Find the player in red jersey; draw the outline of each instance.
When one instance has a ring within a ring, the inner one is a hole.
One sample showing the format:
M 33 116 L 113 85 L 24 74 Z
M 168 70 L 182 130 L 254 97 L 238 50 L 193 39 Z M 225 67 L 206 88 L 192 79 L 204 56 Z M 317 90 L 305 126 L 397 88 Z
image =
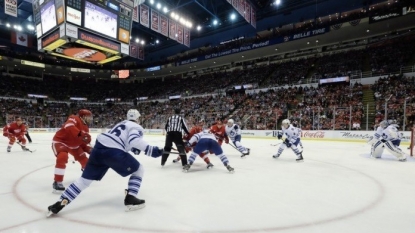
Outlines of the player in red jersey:
M 66 165 L 68 162 L 68 154 L 71 154 L 81 165 L 82 169 L 84 169 L 88 160 L 86 153 L 90 153 L 92 148 L 88 145 L 91 141 L 88 124 L 92 123 L 92 113 L 88 110 L 82 109 L 78 111 L 78 115 L 71 115 L 63 125 L 56 133 L 53 138 L 52 149 L 56 157 L 56 161 L 53 186 L 54 192 L 66 190 L 62 183 L 64 177 Z
M 203 120 L 201 120 L 198 124 L 194 126 L 190 129 L 189 134 L 184 136 L 183 139 L 185 141 L 189 141 L 192 137 L 193 135 L 203 131 L 202 127 L 203 125 Z M 209 169 L 213 167 L 213 165 L 208 157 L 208 152 L 202 152 L 202 153 L 198 155 L 205 161 L 208 166 L 206 167 Z M 185 148 L 187 154 L 189 152 L 193 149 L 189 147 L 188 147 Z M 179 161 L 180 161 L 180 156 L 177 157 L 177 158 L 172 161 L 175 163 Z
M 223 127 L 223 122 L 219 120 L 215 124 L 211 126 L 210 131 L 213 135 L 214 134 L 220 146 L 223 142 L 224 140 L 227 145 L 229 143 L 229 139 L 225 131 L 225 127 Z
M 26 148 L 26 138 L 25 140 L 26 127 L 23 123 L 22 119 L 17 117 L 16 121 L 15 121 L 10 124 L 6 125 L 3 129 L 3 136 L 8 137 L 9 141 L 8 147 L 7 148 L 7 152 L 10 152 L 13 145 L 16 141 L 17 140 L 23 151 L 28 151 L 30 150 Z

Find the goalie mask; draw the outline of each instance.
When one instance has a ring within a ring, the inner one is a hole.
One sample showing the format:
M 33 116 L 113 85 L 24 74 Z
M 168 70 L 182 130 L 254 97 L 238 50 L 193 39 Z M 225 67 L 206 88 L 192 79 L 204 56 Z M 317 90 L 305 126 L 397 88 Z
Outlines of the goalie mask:
M 388 121 L 385 120 L 379 123 L 380 128 L 381 127 L 384 129 L 386 129 L 389 125 Z

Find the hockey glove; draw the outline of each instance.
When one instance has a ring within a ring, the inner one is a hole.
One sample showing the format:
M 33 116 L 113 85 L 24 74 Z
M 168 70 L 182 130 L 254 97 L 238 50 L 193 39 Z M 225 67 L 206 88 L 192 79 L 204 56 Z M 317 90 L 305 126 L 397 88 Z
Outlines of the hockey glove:
M 3 136 L 6 137 L 10 136 L 9 135 L 9 133 L 7 132 L 3 132 Z
M 138 149 L 133 147 L 132 149 L 131 147 L 131 151 L 136 155 L 139 155 L 141 152 L 142 151 Z
M 145 150 L 145 154 L 148 156 L 155 158 L 156 158 L 162 155 L 163 151 L 164 150 L 160 149 L 156 146 L 152 146 L 148 145 Z
M 282 139 L 283 133 L 280 131 L 278 131 L 277 136 L 278 139 Z
M 284 144 L 286 144 L 287 147 L 290 148 L 292 144 L 290 143 L 288 139 L 285 139 Z
M 78 135 L 78 136 L 81 140 L 87 144 L 89 144 L 91 141 L 91 136 L 90 134 L 83 131 L 80 131 Z
M 225 138 L 225 143 L 228 144 L 229 144 L 229 139 Z

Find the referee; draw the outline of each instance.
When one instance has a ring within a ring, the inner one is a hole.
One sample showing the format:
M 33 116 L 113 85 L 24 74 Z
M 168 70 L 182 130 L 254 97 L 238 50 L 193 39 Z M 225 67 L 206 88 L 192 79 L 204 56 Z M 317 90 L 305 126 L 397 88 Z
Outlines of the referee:
M 164 152 L 162 156 L 161 165 L 164 166 L 169 156 L 170 152 L 172 148 L 172 143 L 174 142 L 177 148 L 183 166 L 187 164 L 187 160 L 184 143 L 182 137 L 182 129 L 186 134 L 190 134 L 189 133 L 187 126 L 184 119 L 180 115 L 180 109 L 174 109 L 174 115 L 168 118 L 167 122 L 165 126 L 166 134 L 166 139 L 164 148 Z

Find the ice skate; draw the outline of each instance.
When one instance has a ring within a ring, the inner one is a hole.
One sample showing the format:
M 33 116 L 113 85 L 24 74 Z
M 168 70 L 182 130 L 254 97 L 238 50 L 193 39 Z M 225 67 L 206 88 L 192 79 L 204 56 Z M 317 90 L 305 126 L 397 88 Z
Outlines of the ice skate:
M 69 205 L 69 200 L 65 198 L 61 201 L 59 201 L 52 205 L 48 207 L 48 212 L 46 216 L 48 217 L 52 215 L 52 214 L 56 214 L 60 212 L 68 203 Z
M 234 168 L 232 168 L 229 164 L 227 165 L 226 166 L 227 170 L 231 173 L 234 173 Z
M 398 160 L 401 162 L 406 162 L 408 160 L 405 158 L 403 158 Z
M 189 170 L 191 166 L 190 164 L 187 164 L 183 166 L 183 170 L 182 171 L 187 173 Z
M 53 184 L 53 193 L 60 194 L 65 190 L 65 188 L 62 183 L 63 182 L 56 182 L 56 180 Z
M 272 157 L 275 159 L 279 158 L 280 155 L 278 154 L 274 154 Z
M 11 147 L 7 147 L 7 152 L 11 152 Z
M 209 169 L 213 168 L 214 165 L 212 163 L 208 163 L 207 165 L 207 169 Z
M 250 150 L 248 147 L 247 150 L 242 152 L 241 158 L 242 158 L 250 154 Z
M 126 212 L 137 210 L 145 207 L 145 200 L 143 200 L 139 199 L 132 195 L 128 194 L 128 190 L 124 190 L 126 191 L 126 196 L 124 202 L 124 203 L 126 207 Z
M 301 153 L 296 160 L 296 162 L 303 162 L 303 160 L 304 162 L 303 157 Z

